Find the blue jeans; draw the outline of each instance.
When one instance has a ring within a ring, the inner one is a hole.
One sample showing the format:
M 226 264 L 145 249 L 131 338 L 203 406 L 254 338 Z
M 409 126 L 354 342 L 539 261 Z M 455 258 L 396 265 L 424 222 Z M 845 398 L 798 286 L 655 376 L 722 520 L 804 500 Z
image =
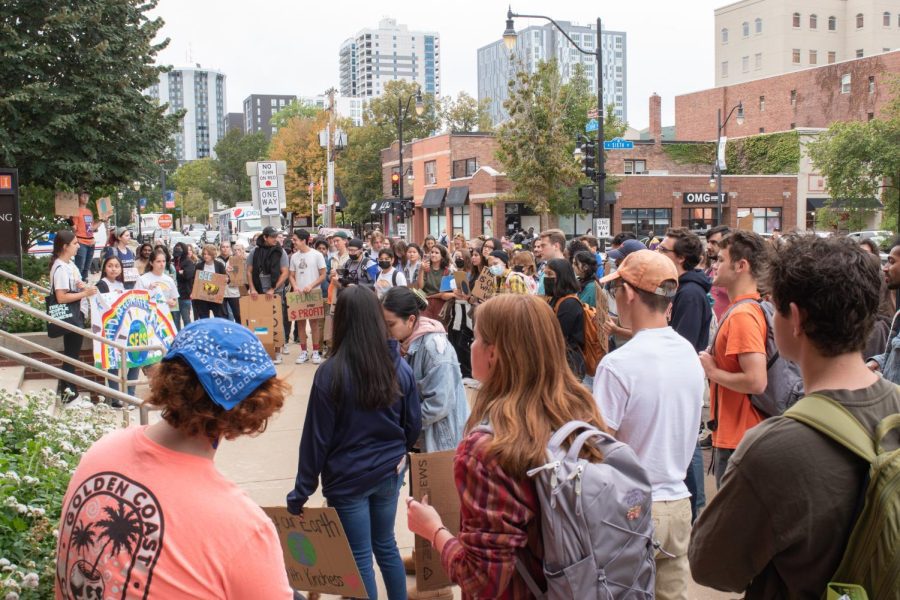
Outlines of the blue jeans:
M 129 381 L 133 380 L 137 380 L 140 368 L 140 367 L 127 368 L 127 378 Z M 119 384 L 118 380 L 109 379 L 108 382 L 108 386 L 115 391 L 119 391 Z M 127 388 L 127 394 L 134 396 L 136 388 L 130 385 Z M 111 375 L 118 377 L 119 375 L 119 368 L 115 368 L 108 371 Z
M 191 313 L 192 304 L 190 299 L 184 299 L 178 298 L 178 310 L 172 312 L 173 320 L 177 331 L 180 331 L 185 326 L 192 322 Z
M 93 259 L 94 251 L 93 241 L 91 244 L 80 244 L 77 252 L 74 258 L 74 262 L 81 275 L 82 280 L 87 281 L 91 264 Z
M 705 492 L 704 466 L 702 450 L 698 443 L 696 447 L 686 475 L 685 483 L 691 495 L 691 501 L 692 523 L 696 520 L 706 503 Z
M 372 560 L 373 551 L 382 574 L 389 600 L 405 600 L 407 596 L 405 571 L 394 534 L 395 521 L 400 489 L 403 481 L 402 474 L 392 473 L 372 489 L 358 496 L 352 497 L 328 498 L 329 505 L 336 509 L 347 537 L 370 600 L 377 600 L 378 594 Z

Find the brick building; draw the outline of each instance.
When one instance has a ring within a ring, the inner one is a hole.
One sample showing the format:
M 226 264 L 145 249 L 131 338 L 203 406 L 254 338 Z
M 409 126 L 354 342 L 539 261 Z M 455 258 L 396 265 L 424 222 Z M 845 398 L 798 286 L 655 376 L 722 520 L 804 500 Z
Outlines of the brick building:
M 717 136 L 716 111 L 721 108 L 724 116 L 741 101 L 744 108 L 744 123 L 740 125 L 732 118 L 723 134 L 729 137 L 741 137 L 801 128 L 826 128 L 834 121 L 864 121 L 882 117 L 885 108 L 891 97 L 888 84 L 891 77 L 900 73 L 900 50 L 863 58 L 850 60 L 733 85 L 718 87 L 675 97 L 676 138 L 680 140 L 715 140 Z

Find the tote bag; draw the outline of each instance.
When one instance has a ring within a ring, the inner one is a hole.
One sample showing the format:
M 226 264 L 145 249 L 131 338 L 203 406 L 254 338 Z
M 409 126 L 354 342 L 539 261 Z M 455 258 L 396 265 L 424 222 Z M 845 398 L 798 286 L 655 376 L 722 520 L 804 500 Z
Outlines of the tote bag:
M 61 320 L 78 327 L 84 327 L 84 321 L 82 313 L 80 309 L 80 301 L 76 301 L 69 303 L 61 303 L 57 301 L 55 291 L 53 287 L 53 277 L 54 273 L 51 273 L 51 285 L 50 294 L 45 297 L 46 313 L 52 317 Z M 47 322 L 47 332 L 49 338 L 57 338 L 62 336 L 70 331 L 52 322 Z

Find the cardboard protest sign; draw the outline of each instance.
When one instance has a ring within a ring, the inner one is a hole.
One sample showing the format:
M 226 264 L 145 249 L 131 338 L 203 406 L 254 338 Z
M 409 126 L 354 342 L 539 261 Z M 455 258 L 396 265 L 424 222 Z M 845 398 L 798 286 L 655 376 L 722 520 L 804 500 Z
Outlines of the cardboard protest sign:
M 108 219 L 112 217 L 114 213 L 110 197 L 99 198 L 96 202 L 97 210 L 97 215 L 98 219 L 103 220 Z
M 263 293 L 254 300 L 251 296 L 243 296 L 239 300 L 242 324 L 255 333 L 271 357 L 274 358 L 276 350 L 282 348 L 284 335 L 283 329 L 281 303 L 281 297 L 277 295 L 270 301 Z
M 305 507 L 302 516 L 291 515 L 284 507 L 263 508 L 275 526 L 283 550 L 286 569 L 291 587 L 297 590 L 324 593 L 356 598 L 368 598 L 367 593 L 340 520 L 334 508 L 315 508 Z
M 456 289 L 460 291 L 463 295 L 467 296 L 471 294 L 471 289 L 469 285 L 468 278 L 468 274 L 464 271 L 456 271 L 453 276 L 456 284 Z
M 110 340 L 133 346 L 159 345 L 162 350 L 131 352 L 126 353 L 127 367 L 139 367 L 151 365 L 159 362 L 174 340 L 176 331 L 170 310 L 162 290 L 158 289 L 150 292 L 143 290 L 129 290 L 123 293 L 97 294 L 90 299 L 91 321 L 91 331 Z M 121 352 L 110 346 L 94 341 L 93 349 L 95 366 L 104 370 L 119 369 Z
M 55 195 L 55 216 L 72 217 L 78 216 L 79 212 L 78 194 L 73 192 L 64 192 L 58 191 Z
M 195 275 L 195 279 L 191 294 L 192 300 L 199 300 L 213 303 L 220 304 L 224 301 L 225 288 L 227 284 L 227 275 L 211 272 L 204 271 L 198 268 Z
M 440 293 L 452 292 L 451 286 L 451 282 L 454 280 L 454 276 L 450 275 L 446 275 L 448 276 L 443 276 L 441 282 L 439 290 Z
M 486 301 L 494 295 L 495 287 L 495 279 L 488 269 L 483 269 L 478 279 L 475 283 L 472 290 L 472 294 L 477 300 Z
M 305 294 L 298 292 L 290 292 L 286 293 L 286 297 L 288 305 L 288 317 L 290 321 L 303 320 L 317 320 L 325 318 L 325 307 L 320 287 L 316 288 Z
M 233 256 L 229 260 L 228 264 L 232 269 L 230 276 L 231 281 L 230 286 L 235 287 L 248 286 L 247 273 L 247 266 L 246 259 Z
M 419 501 L 427 494 L 430 503 L 441 517 L 444 524 L 454 536 L 458 533 L 460 518 L 460 503 L 453 476 L 453 468 L 455 450 L 410 455 L 411 468 L 410 472 L 412 496 Z M 417 535 L 415 541 L 416 584 L 418 590 L 422 591 L 439 589 L 452 584 L 442 566 L 440 553 L 432 547 L 431 542 Z

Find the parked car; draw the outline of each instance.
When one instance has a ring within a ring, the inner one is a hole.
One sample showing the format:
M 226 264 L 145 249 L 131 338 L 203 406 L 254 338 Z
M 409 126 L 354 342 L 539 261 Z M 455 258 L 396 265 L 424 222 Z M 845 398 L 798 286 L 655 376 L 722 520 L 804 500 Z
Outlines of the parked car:
M 880 248 L 886 242 L 892 239 L 894 232 L 885 230 L 869 230 L 865 231 L 851 232 L 847 236 L 858 243 L 866 239 L 870 239 L 876 243 Z

